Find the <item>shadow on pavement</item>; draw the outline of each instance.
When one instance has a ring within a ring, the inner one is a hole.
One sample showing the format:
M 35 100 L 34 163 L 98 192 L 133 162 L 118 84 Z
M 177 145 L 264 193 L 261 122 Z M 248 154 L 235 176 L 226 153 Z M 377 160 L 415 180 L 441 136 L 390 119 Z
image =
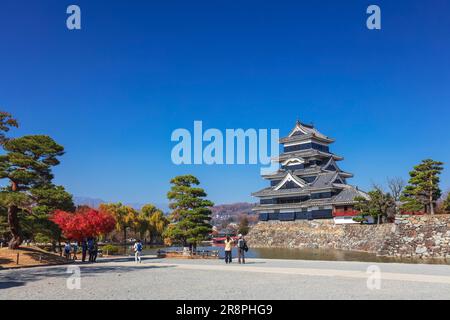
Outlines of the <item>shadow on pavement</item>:
M 118 257 L 115 257 L 101 258 L 96 261 L 97 265 L 99 263 L 120 262 L 134 262 L 135 260 L 134 256 L 122 256 Z M 147 257 L 143 256 L 142 259 L 143 263 L 144 262 L 148 260 L 160 260 L 160 258 L 154 257 Z M 82 264 L 86 264 L 81 262 L 80 262 Z
M 241 264 L 237 263 L 239 265 L 245 265 L 260 264 L 266 264 L 267 262 L 260 261 L 258 262 L 254 261 L 256 262 L 247 262 L 247 260 L 245 264 Z
M 35 268 L 3 270 L 0 274 L 0 290 L 15 287 L 23 286 L 27 283 L 52 278 L 67 278 L 73 274 L 71 272 L 67 274 L 67 267 L 70 265 L 59 265 L 61 266 Z M 170 268 L 173 266 L 147 266 L 143 263 L 134 265 L 126 266 L 103 265 L 103 263 L 112 262 L 127 262 L 133 260 L 127 259 L 111 261 L 100 260 L 98 263 L 85 263 L 87 264 L 79 263 L 74 265 L 81 267 L 81 277 L 94 277 L 108 272 L 121 273 L 143 271 L 153 269 Z
M 1 281 L 0 284 L 0 290 L 3 289 L 7 289 L 9 288 L 22 286 L 25 284 L 22 282 L 6 281 L 7 282 Z

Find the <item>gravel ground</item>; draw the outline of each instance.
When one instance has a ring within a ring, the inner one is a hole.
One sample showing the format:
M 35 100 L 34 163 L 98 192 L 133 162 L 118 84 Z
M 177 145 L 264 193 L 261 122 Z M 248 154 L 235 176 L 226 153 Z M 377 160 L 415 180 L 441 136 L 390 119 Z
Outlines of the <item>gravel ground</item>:
M 142 264 L 136 264 L 129 258 L 100 260 L 97 264 L 78 265 L 81 271 L 81 288 L 69 290 L 67 286 L 68 277 L 67 266 L 47 267 L 0 271 L 0 299 L 200 299 L 374 299 L 450 299 L 450 265 L 398 264 L 377 264 L 354 262 L 310 261 L 253 259 L 245 265 L 225 265 L 223 261 L 215 260 L 174 260 L 146 257 Z M 381 271 L 380 289 L 369 290 L 367 284 L 368 279 L 367 268 L 374 265 Z

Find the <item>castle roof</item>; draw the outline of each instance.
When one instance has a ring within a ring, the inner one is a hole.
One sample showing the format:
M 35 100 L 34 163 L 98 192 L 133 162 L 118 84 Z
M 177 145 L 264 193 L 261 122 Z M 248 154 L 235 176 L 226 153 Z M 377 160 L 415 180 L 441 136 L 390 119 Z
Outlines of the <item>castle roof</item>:
M 331 143 L 335 140 L 328 137 L 320 132 L 311 124 L 307 124 L 297 121 L 295 127 L 291 131 L 288 136 L 280 139 L 280 143 L 284 144 L 284 143 L 300 141 L 311 139 L 315 139 L 327 143 Z
M 334 159 L 335 158 L 330 157 L 329 161 L 324 165 L 313 165 L 307 168 L 301 169 L 296 169 L 292 171 L 281 167 L 278 171 L 266 174 L 263 175 L 263 178 L 271 180 L 277 179 L 281 179 L 285 177 L 287 172 L 292 172 L 294 175 L 299 177 L 314 176 L 324 172 L 339 172 L 341 177 L 348 178 L 353 177 L 353 174 L 343 171 L 339 167 Z
M 339 172 L 324 172 L 319 174 L 313 182 L 307 183 L 303 180 L 288 172 L 285 176 L 283 180 L 275 186 L 265 188 L 252 194 L 254 196 L 260 197 L 269 196 L 298 195 L 306 195 L 311 193 L 325 190 L 342 189 L 345 184 L 343 184 L 343 177 L 341 177 Z M 297 182 L 298 187 L 294 188 L 282 189 L 280 188 L 288 181 L 292 181 L 297 180 L 302 182 Z
M 327 188 L 332 186 L 335 181 L 339 178 L 339 173 L 337 172 L 328 172 L 324 173 L 320 173 L 316 178 L 310 185 L 311 187 L 316 188 Z M 342 183 L 342 179 L 340 182 Z
M 306 207 L 314 206 L 337 205 L 351 205 L 356 202 L 354 199 L 359 196 L 363 197 L 367 199 L 369 198 L 368 194 L 364 192 L 359 190 L 355 187 L 350 185 L 342 185 L 335 184 L 335 187 L 339 187 L 343 190 L 338 194 L 330 198 L 318 199 L 311 199 L 298 203 L 271 204 L 260 204 L 256 206 L 251 210 L 256 211 L 275 210 L 284 209 L 296 209 Z
M 366 199 L 366 200 L 370 200 L 370 198 L 368 194 L 362 191 L 355 187 L 348 185 L 341 184 L 345 188 L 337 195 L 336 195 L 334 200 L 337 202 L 344 202 L 352 200 L 356 197 L 362 197 Z
M 294 175 L 293 175 L 289 172 L 288 172 L 280 183 L 279 183 L 274 187 L 273 188 L 274 190 L 278 190 L 282 187 L 288 182 L 292 182 L 299 187 L 302 188 L 306 187 L 308 185 L 305 181 L 298 177 Z
M 327 152 L 317 150 L 313 149 L 307 149 L 303 150 L 287 152 L 280 154 L 276 160 L 280 162 L 287 160 L 294 157 L 307 158 L 317 157 L 318 158 L 328 158 L 332 157 L 335 161 L 339 161 L 344 159 L 343 157 Z

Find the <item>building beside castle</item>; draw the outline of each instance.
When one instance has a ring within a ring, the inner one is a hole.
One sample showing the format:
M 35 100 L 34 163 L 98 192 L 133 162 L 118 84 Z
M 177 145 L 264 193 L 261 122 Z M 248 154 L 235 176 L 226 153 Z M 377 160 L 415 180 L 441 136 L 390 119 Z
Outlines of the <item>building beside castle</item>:
M 260 203 L 253 210 L 259 213 L 259 221 L 277 220 L 282 221 L 328 219 L 333 219 L 337 223 L 353 223 L 353 217 L 359 213 L 354 210 L 354 198 L 358 196 L 368 198 L 367 194 L 348 184 L 347 179 L 353 177 L 353 175 L 340 169 L 337 163 L 344 159 L 330 152 L 329 146 L 334 140 L 322 134 L 312 125 L 308 125 L 297 121 L 296 125 L 287 137 L 280 139 L 280 143 L 283 147 L 283 151 L 276 160 L 280 165 L 280 169 L 273 173 L 261 176 L 265 179 L 270 181 L 270 186 L 252 194 L 260 199 Z

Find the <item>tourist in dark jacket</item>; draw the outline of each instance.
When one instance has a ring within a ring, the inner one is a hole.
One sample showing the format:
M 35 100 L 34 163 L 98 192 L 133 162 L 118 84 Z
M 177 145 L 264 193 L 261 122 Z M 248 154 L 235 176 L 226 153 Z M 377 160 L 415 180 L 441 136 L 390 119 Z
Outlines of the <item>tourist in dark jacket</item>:
M 87 243 L 89 258 L 89 262 L 93 262 L 94 256 L 94 240 L 93 238 L 89 238 Z
M 78 242 L 75 242 L 72 247 L 73 253 L 73 259 L 74 261 L 77 260 L 78 246 Z
M 96 239 L 94 239 L 93 250 L 93 255 L 92 262 L 96 262 L 97 257 L 98 253 L 98 243 Z
M 82 252 L 82 262 L 85 262 L 86 258 L 87 250 L 88 250 L 88 246 L 86 240 L 83 240 L 81 244 Z
M 242 261 L 242 263 L 245 264 L 245 253 L 248 249 L 246 242 L 242 234 L 239 234 L 239 238 L 237 242 L 238 254 L 238 263 L 241 264 L 241 259 Z

